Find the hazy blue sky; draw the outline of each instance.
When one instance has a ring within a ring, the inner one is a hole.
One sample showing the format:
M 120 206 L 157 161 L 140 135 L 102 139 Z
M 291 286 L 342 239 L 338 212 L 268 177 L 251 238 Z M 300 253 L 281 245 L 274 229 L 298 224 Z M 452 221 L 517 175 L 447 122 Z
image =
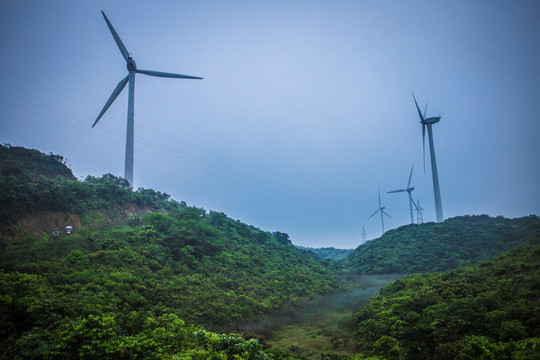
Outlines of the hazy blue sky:
M 93 130 L 91 126 L 116 84 L 127 74 L 126 65 L 99 10 L 104 10 L 140 68 L 205 77 L 203 81 L 166 79 L 137 75 L 135 91 L 135 187 L 151 188 L 171 194 L 174 199 L 219 212 L 265 230 L 287 232 L 294 243 L 305 246 L 355 248 L 360 242 L 363 225 L 370 239 L 381 235 L 380 217 L 367 218 L 377 209 L 377 189 L 381 190 L 383 204 L 392 218 L 384 220 L 387 230 L 410 222 L 407 193 L 389 194 L 385 192 L 406 186 L 411 165 L 415 166 L 412 181 L 414 198 L 423 204 L 425 221 L 435 221 L 434 203 L 429 158 L 423 173 L 421 127 L 411 94 L 413 89 L 422 109 L 428 101 L 427 115 L 441 115 L 443 120 L 433 126 L 445 218 L 472 213 L 517 217 L 540 213 L 540 41 L 540 2 L 536 1 L 221 1 L 51 1 L 1 0 L 0 5 L 0 141 L 64 155 L 78 177 L 108 173 L 123 176 L 127 101 L 127 88 Z

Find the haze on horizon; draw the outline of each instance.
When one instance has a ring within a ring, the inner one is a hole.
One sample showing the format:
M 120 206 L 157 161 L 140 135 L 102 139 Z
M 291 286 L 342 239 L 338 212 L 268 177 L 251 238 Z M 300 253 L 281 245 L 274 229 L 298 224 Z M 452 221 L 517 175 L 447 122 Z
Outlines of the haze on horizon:
M 445 219 L 464 214 L 518 217 L 540 213 L 540 145 L 540 45 L 540 4 L 536 1 L 388 1 L 384 2 L 330 1 L 218 2 L 68 1 L 4 0 L 0 5 L 0 142 L 66 156 L 76 176 L 112 174 L 123 177 L 127 100 L 127 91 L 120 95 L 95 128 L 90 128 L 118 81 L 126 74 L 125 63 L 100 13 L 103 9 L 140 68 L 201 76 L 201 82 L 137 76 L 135 91 L 135 186 L 164 191 L 178 201 L 220 212 L 265 230 L 287 232 L 295 244 L 312 247 L 356 248 L 360 243 L 363 225 L 370 240 L 381 235 L 380 217 L 367 218 L 378 208 L 377 189 L 391 219 L 385 218 L 386 231 L 410 223 L 407 193 L 389 194 L 385 192 L 405 187 L 413 164 L 413 199 L 420 199 L 426 222 L 436 220 L 427 139 L 425 175 L 422 162 L 422 132 L 411 93 L 413 89 L 422 110 L 428 101 L 427 116 L 442 115 L 433 129 Z

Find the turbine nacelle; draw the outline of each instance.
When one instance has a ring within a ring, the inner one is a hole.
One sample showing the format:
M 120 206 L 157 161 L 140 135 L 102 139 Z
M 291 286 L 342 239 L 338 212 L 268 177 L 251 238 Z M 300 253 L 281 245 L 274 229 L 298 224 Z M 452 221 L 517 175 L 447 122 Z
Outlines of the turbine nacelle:
M 437 117 L 433 117 L 427 118 L 426 119 L 419 121 L 424 125 L 428 125 L 436 123 L 440 121 L 441 117 L 442 116 L 435 116 Z

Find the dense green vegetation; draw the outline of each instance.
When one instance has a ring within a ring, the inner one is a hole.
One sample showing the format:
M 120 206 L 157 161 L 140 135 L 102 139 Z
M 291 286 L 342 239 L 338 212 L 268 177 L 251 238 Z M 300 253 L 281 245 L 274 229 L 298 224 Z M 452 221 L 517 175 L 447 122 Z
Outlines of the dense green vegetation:
M 150 212 L 130 218 L 125 225 L 109 226 L 105 223 L 95 227 L 91 221 L 71 235 L 54 238 L 46 234 L 42 237 L 2 238 L 0 258 L 0 347 L 5 350 L 1 358 L 147 358 L 188 357 L 203 358 L 223 351 L 229 355 L 249 353 L 250 358 L 264 357 L 258 340 L 244 340 L 234 335 L 220 335 L 201 329 L 199 323 L 213 328 L 226 327 L 239 320 L 255 320 L 261 315 L 310 298 L 317 294 L 340 289 L 338 279 L 310 253 L 294 248 L 287 234 L 277 232 L 272 234 L 231 219 L 219 212 L 207 213 L 202 209 L 171 201 L 166 194 L 144 189 L 133 192 L 124 180 L 110 175 L 99 178 L 88 177 L 83 183 L 60 174 L 66 167 L 61 158 L 53 155 L 53 165 L 47 164 L 47 176 L 40 174 L 40 166 L 26 166 L 24 158 L 30 156 L 37 162 L 51 156 L 20 148 L 4 147 L 0 164 L 11 163 L 11 172 L 1 170 L 0 183 L 7 192 L 0 192 L 5 225 L 32 211 L 40 210 L 73 211 L 90 219 L 95 211 L 130 203 L 157 208 L 162 212 Z
M 126 180 L 109 174 L 77 181 L 62 156 L 6 145 L 0 147 L 0 349 L 0 359 L 297 359 L 314 358 L 326 360 L 373 357 L 378 359 L 531 358 L 540 351 L 540 287 L 538 231 L 540 222 L 537 216 L 515 219 L 468 216 L 449 219 L 444 223 L 404 226 L 356 249 L 347 259 L 336 259 L 348 253 L 338 249 L 298 249 L 284 232 L 270 233 L 236 221 L 219 212 L 207 211 L 170 199 L 170 195 L 149 189 L 132 190 Z M 347 309 L 360 307 L 348 294 L 371 296 L 370 290 L 361 287 L 358 274 L 441 271 L 484 260 L 521 244 L 530 244 L 498 259 L 440 274 L 412 275 L 389 285 L 358 313 L 358 338 Z M 70 236 L 32 235 L 20 225 L 40 213 L 76 214 L 82 224 Z M 281 327 L 280 335 L 268 342 L 255 333 L 218 333 L 268 319 L 268 314 L 302 313 L 298 307 L 306 304 L 308 322 Z M 335 293 L 343 288 L 342 283 L 350 283 L 349 293 Z M 333 294 L 325 307 L 320 294 Z M 316 297 L 318 302 L 305 302 Z
M 343 262 L 343 268 L 350 272 L 368 274 L 414 273 L 435 272 L 450 270 L 466 264 L 486 260 L 511 249 L 519 245 L 528 244 L 530 239 L 540 231 L 540 219 L 533 215 L 527 217 L 515 219 L 509 219 L 502 217 L 493 218 L 485 215 L 479 216 L 462 216 L 448 219 L 441 223 L 428 223 L 420 225 L 408 225 L 387 232 L 380 238 L 368 242 L 360 246 L 348 257 Z
M 381 293 L 364 306 L 358 314 L 360 349 L 363 353 L 391 359 L 538 359 L 540 352 L 540 244 L 537 239 L 536 244 L 518 248 L 493 260 L 467 266 L 454 271 L 437 274 L 413 275 L 397 280 L 383 289 Z
M 124 179 L 108 174 L 101 177 L 88 176 L 84 181 L 77 181 L 68 167 L 62 156 L 52 154 L 46 155 L 38 151 L 7 145 L 0 145 L 0 224 L 13 224 L 21 217 L 37 211 L 58 211 L 86 216 L 93 216 L 96 210 L 113 209 L 120 204 L 131 204 L 148 207 L 157 210 L 167 210 L 183 208 L 185 204 L 170 200 L 170 195 L 149 189 L 140 188 L 136 191 L 131 190 L 128 182 Z

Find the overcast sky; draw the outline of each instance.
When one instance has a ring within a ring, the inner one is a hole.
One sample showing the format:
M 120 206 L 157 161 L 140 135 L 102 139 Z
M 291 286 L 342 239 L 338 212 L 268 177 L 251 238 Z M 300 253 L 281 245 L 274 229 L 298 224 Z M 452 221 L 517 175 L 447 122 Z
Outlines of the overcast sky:
M 1 0 L 0 5 L 0 141 L 65 156 L 78 178 L 109 173 L 123 177 L 127 104 L 127 87 L 96 126 L 91 126 L 118 82 L 127 74 L 126 64 L 99 10 L 104 10 L 139 68 L 205 77 L 201 80 L 163 79 L 137 74 L 135 90 L 135 149 L 134 186 L 164 191 L 179 201 L 216 211 L 268 231 L 288 232 L 294 244 L 316 247 L 354 248 L 360 244 L 363 225 L 369 240 L 381 236 L 380 216 L 367 219 L 378 207 L 377 190 L 390 217 L 385 219 L 386 230 L 410 223 L 407 193 L 387 194 L 390 190 L 405 188 L 412 165 L 413 199 L 421 199 L 424 221 L 435 221 L 433 190 L 426 135 L 426 173 L 422 161 L 422 130 L 410 90 L 414 91 L 422 110 L 428 101 L 427 115 L 443 117 L 433 128 L 445 218 L 468 214 L 517 217 L 540 213 L 540 20 L 540 1 L 406 1 L 113 1 Z

